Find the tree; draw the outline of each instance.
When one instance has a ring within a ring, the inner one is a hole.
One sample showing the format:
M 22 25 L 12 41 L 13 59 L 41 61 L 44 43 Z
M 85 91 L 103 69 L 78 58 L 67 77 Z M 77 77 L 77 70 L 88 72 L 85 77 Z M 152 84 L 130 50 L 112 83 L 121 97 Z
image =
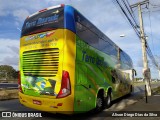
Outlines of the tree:
M 13 79 L 17 79 L 18 77 L 18 71 L 15 70 L 12 66 L 6 65 L 0 65 L 0 69 L 1 75 L 0 73 L 0 78 Z

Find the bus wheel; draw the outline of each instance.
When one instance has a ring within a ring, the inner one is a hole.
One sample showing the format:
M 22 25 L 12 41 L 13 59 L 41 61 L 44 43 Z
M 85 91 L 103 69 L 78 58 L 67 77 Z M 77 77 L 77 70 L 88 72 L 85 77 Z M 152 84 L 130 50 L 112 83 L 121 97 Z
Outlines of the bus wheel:
M 98 94 L 96 102 L 96 107 L 95 111 L 98 112 L 102 111 L 103 109 L 104 102 L 103 97 L 101 94 Z
M 131 95 L 133 91 L 133 88 L 131 84 L 130 89 L 129 95 L 130 94 Z
M 107 95 L 107 97 L 105 99 L 105 104 L 107 105 L 105 105 L 108 109 L 111 105 L 111 93 L 110 91 Z

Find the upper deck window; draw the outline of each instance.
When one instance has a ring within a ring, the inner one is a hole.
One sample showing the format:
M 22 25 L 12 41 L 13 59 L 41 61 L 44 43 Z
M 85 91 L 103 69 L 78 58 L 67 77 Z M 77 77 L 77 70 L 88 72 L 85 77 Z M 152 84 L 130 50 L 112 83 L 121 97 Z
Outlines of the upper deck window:
M 24 36 L 37 33 L 46 31 L 59 28 L 63 28 L 64 26 L 64 7 L 61 7 L 57 8 L 45 11 L 32 16 L 26 19 L 23 26 L 22 31 L 21 37 L 22 36 Z

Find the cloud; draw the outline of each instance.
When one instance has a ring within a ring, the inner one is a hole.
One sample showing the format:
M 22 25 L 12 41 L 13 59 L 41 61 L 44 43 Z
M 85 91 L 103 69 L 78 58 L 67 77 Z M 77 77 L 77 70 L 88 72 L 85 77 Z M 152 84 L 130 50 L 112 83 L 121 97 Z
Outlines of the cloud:
M 14 23 L 19 26 L 20 25 L 21 25 L 26 17 L 31 14 L 41 9 L 43 9 L 50 6 L 48 3 L 49 0 L 41 1 L 43 0 L 22 0 L 24 1 L 20 0 L 0 0 L 0 17 L 11 16 L 13 16 L 15 18 Z M 16 23 L 21 22 L 18 24 Z
M 9 65 L 13 66 L 17 69 L 18 69 L 18 65 L 19 53 L 19 40 L 12 39 L 8 39 L 0 38 L 0 57 L 1 55 L 0 61 L 0 65 Z
M 40 0 L 22 0 L 24 1 L 20 0 L 0 0 L 0 11 L 1 9 L 0 14 L 1 16 L 5 16 L 9 14 L 11 14 L 15 11 L 18 10 L 26 10 L 30 12 L 36 12 L 38 10 L 54 5 L 53 4 L 56 5 L 57 2 L 53 0 L 52 4 L 48 4 L 49 3 L 51 3 L 51 0 L 42 0 L 44 1 Z M 68 1 L 70 0 L 66 0 Z M 27 11 L 23 11 L 25 12 Z
M 159 6 L 160 5 L 160 1 L 158 0 L 151 0 L 149 2 L 153 5 L 155 5 Z
M 14 53 L 19 54 L 19 48 L 16 46 L 6 46 L 11 49 Z
M 140 62 L 141 57 L 142 59 L 141 43 L 135 34 L 135 33 L 131 27 L 129 26 L 128 22 L 124 16 L 120 11 L 120 9 L 115 6 L 113 0 L 100 0 L 102 1 L 94 0 L 42 0 L 6 0 L 0 0 L 0 17 L 1 21 L 0 26 L 0 64 L 10 64 L 14 66 L 18 63 L 19 45 L 19 40 L 20 32 L 15 28 L 21 28 L 22 25 L 24 20 L 27 16 L 40 10 L 48 7 L 64 3 L 65 4 L 70 4 L 83 14 L 84 16 L 96 26 L 112 40 L 125 51 L 130 55 L 133 60 L 135 66 L 138 70 L 142 69 L 142 64 Z M 154 40 L 153 39 L 154 47 L 158 54 L 160 53 L 159 46 L 160 43 L 159 36 L 160 27 L 157 26 L 157 24 L 160 24 L 160 15 L 155 12 L 151 12 L 152 32 L 153 32 Z M 147 13 L 143 13 L 145 29 L 147 36 L 150 32 L 150 28 L 149 24 L 148 15 Z M 138 0 L 132 1 L 134 0 L 130 0 L 128 1 L 132 4 L 138 1 Z M 151 0 L 150 2 L 156 4 L 158 0 Z M 133 11 L 138 19 L 138 11 Z M 122 38 L 118 36 L 122 34 L 125 34 L 126 36 Z M 152 46 L 151 43 L 151 39 L 149 39 L 149 45 Z M 149 35 L 149 38 L 151 38 L 151 35 Z M 139 64 L 141 67 L 138 67 Z
M 111 27 L 113 28 L 110 28 L 104 33 L 113 41 L 123 50 L 128 53 L 131 57 L 131 58 L 135 58 L 135 55 L 137 55 L 137 59 L 140 59 L 138 58 L 141 53 L 141 43 L 138 37 L 136 37 L 134 32 L 132 29 L 126 27 L 122 28 L 122 27 L 117 28 Z M 120 37 L 121 34 L 125 34 L 125 36 L 124 37 Z M 135 37 L 133 37 L 134 35 Z
M 0 63 L 5 65 L 9 65 L 13 66 L 14 65 L 18 66 L 19 57 L 16 55 L 11 55 L 13 56 L 10 55 L 5 57 L 4 57 L 2 61 L 0 61 Z
M 31 15 L 30 14 L 29 11 L 28 11 L 25 9 L 18 9 L 13 11 L 13 16 L 17 18 L 17 20 L 21 22 L 25 20 L 27 16 Z
M 143 67 L 143 62 L 142 58 L 138 60 L 137 63 L 137 67 Z
M 2 47 L 11 46 L 15 46 L 19 47 L 19 40 L 17 39 L 8 39 L 0 38 L 0 49 Z

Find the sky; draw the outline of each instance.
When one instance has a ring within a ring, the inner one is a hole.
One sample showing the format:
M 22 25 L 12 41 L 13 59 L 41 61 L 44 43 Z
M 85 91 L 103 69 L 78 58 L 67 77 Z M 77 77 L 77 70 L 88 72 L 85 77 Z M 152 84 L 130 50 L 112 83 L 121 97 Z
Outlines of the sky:
M 57 5 L 62 4 L 68 4 L 74 7 L 80 12 L 99 29 L 106 35 L 131 57 L 133 61 L 134 67 L 137 71 L 138 77 L 142 77 L 142 71 L 143 67 L 142 58 L 142 54 L 141 43 L 139 39 L 136 35 L 134 31 L 131 27 L 123 14 L 113 0 L 0 0 L 0 65 L 9 65 L 13 66 L 18 71 L 19 52 L 19 48 L 20 36 L 21 32 L 20 30 L 26 17 L 40 10 L 48 7 Z M 152 5 L 148 6 L 150 7 L 150 13 L 146 6 L 143 6 L 143 14 L 144 26 L 145 32 L 148 37 L 147 41 L 148 41 L 150 47 L 153 54 L 159 63 L 160 60 L 160 27 L 158 27 L 160 23 L 160 15 L 158 10 L 160 9 L 160 0 L 149 0 Z M 152 64 L 149 59 L 149 66 L 151 70 L 151 74 L 152 78 L 159 78 L 158 72 L 156 68 Z M 134 8 L 134 13 L 138 22 L 138 12 L 136 8 Z M 132 4 L 133 4 L 142 0 L 127 0 Z M 120 37 L 123 33 L 126 37 Z

